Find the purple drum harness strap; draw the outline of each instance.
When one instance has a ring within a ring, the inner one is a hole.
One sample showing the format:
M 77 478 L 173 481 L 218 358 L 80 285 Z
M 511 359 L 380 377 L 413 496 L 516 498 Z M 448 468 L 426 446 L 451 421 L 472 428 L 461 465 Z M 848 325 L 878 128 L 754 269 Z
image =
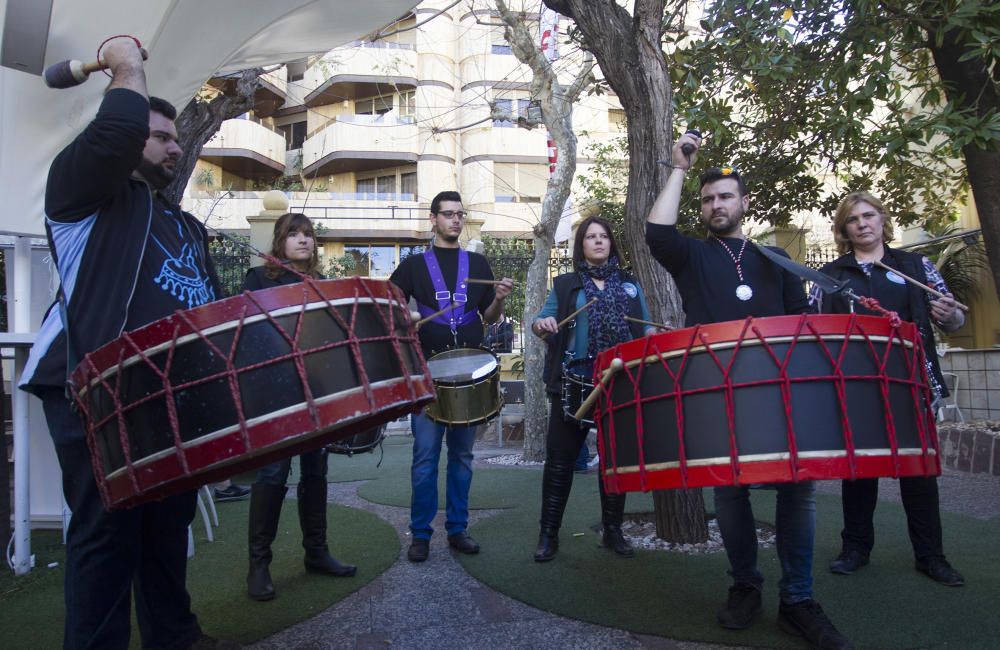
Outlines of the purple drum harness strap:
M 430 321 L 449 327 L 453 335 L 457 335 L 457 328 L 474 322 L 478 315 L 475 310 L 466 312 L 467 294 L 467 279 L 469 275 L 469 253 L 463 249 L 458 250 L 458 267 L 454 293 L 449 291 L 441 270 L 433 250 L 433 246 L 429 246 L 423 255 L 434 290 L 437 307 L 432 308 L 418 302 L 417 305 L 422 317 L 426 317 L 449 306 L 453 303 L 458 303 L 458 306 L 446 313 L 436 317 Z

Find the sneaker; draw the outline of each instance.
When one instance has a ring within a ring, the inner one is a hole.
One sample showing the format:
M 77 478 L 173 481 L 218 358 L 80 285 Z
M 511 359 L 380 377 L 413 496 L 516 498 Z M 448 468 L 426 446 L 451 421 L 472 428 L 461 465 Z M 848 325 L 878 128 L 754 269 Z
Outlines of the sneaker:
M 932 579 L 946 586 L 957 587 L 965 585 L 964 577 L 956 570 L 943 558 L 934 558 L 926 562 L 917 560 L 915 564 L 916 570 L 927 575 Z
M 778 625 L 784 632 L 805 638 L 811 647 L 821 650 L 854 650 L 849 640 L 838 631 L 815 600 L 810 599 L 794 604 L 787 604 L 783 602 L 779 605 Z
M 454 549 L 465 554 L 476 554 L 481 550 L 479 545 L 466 531 L 464 531 L 448 536 L 448 544 Z
M 423 562 L 427 560 L 429 555 L 429 539 L 415 538 L 412 541 L 407 553 L 408 560 L 412 562 Z
M 213 490 L 213 494 L 215 502 L 223 502 L 243 500 L 249 497 L 251 490 L 249 487 L 240 486 L 235 484 L 232 484 L 223 490 L 217 489 Z
M 856 572 L 860 568 L 869 564 L 869 556 L 853 549 L 846 549 L 841 552 L 839 556 L 830 562 L 829 569 L 833 574 L 847 575 L 851 575 Z
M 759 589 L 749 583 L 737 583 L 729 588 L 727 603 L 717 614 L 717 620 L 724 629 L 741 630 L 749 627 L 761 610 L 761 593 Z

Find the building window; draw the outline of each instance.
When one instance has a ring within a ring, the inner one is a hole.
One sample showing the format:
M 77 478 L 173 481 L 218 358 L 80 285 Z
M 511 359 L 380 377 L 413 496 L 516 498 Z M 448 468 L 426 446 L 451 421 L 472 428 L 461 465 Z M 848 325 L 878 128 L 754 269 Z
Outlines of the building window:
M 377 177 L 377 192 L 380 194 L 394 194 L 396 191 L 396 175 L 389 175 L 387 176 L 381 176 Z
M 349 245 L 344 247 L 345 254 L 351 256 L 355 263 L 355 274 L 363 277 L 382 278 L 388 278 L 395 268 L 396 246 L 390 245 L 370 244 L 372 245 Z
M 376 191 L 376 179 L 374 178 L 356 179 L 356 194 L 374 194 Z
M 506 97 L 495 99 L 496 113 L 510 115 L 508 119 L 494 119 L 492 124 L 496 127 L 509 128 L 517 126 L 517 117 L 528 117 L 529 109 L 531 102 L 528 98 L 514 98 Z
M 401 200 L 415 200 L 417 193 L 417 173 L 415 172 L 402 173 L 400 178 L 401 182 L 401 186 L 400 190 L 401 194 Z
M 307 127 L 307 123 L 304 119 L 303 121 L 284 125 L 278 127 L 284 135 L 286 140 L 286 149 L 289 150 L 301 149 L 306 135 Z
M 612 129 L 620 131 L 625 131 L 627 127 L 626 114 L 623 109 L 612 109 L 614 108 L 608 110 L 608 119 L 609 129 Z
M 420 255 L 424 253 L 427 247 L 423 245 L 410 246 L 400 245 L 399 248 L 399 261 L 400 263 L 411 255 Z
M 507 55 L 512 54 L 512 49 L 510 45 L 507 41 L 503 29 L 493 29 L 491 36 L 491 53 L 496 54 Z
M 287 65 L 287 81 L 291 82 L 303 81 L 307 63 L 305 59 L 301 59 L 296 61 L 290 62 Z
M 415 121 L 415 91 L 400 92 L 399 102 L 400 110 L 400 116 L 402 121 L 411 122 Z
M 504 202 L 536 203 L 540 202 L 545 193 L 549 174 L 547 165 L 543 164 L 521 163 L 494 163 L 495 189 L 495 202 Z
M 376 97 L 371 99 L 359 100 L 355 102 L 355 114 L 360 115 L 383 115 L 393 109 L 393 98 L 390 94 L 389 96 Z

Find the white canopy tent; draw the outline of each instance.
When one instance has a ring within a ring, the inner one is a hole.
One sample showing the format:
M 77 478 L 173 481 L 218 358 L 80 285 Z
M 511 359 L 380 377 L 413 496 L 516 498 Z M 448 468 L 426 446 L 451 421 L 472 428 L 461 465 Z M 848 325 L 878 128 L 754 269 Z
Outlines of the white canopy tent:
M 2 35 L 0 83 L 0 234 L 15 235 L 10 333 L 0 333 L 0 347 L 16 346 L 14 386 L 30 341 L 30 332 L 37 327 L 30 303 L 30 236 L 44 236 L 42 199 L 50 160 L 94 117 L 107 81 L 98 73 L 78 87 L 60 90 L 47 89 L 39 75 L 43 68 L 65 59 L 95 60 L 97 46 L 110 35 L 127 34 L 137 37 L 150 54 L 146 69 L 149 90 L 182 108 L 211 75 L 259 66 L 282 63 L 326 51 L 357 38 L 407 13 L 418 0 L 382 0 L 365 3 L 343 0 L 0 0 L 0 31 Z M 24 573 L 30 569 L 30 541 L 28 503 L 28 396 L 15 388 L 12 392 L 15 438 L 15 572 Z

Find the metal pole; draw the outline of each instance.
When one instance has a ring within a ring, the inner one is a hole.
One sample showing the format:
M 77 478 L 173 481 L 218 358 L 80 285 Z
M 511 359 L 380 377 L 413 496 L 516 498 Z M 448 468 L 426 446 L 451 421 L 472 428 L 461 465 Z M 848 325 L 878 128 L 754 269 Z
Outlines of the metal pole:
M 14 439 L 14 534 L 15 538 L 14 567 L 15 575 L 23 575 L 31 571 L 30 504 L 29 481 L 29 442 L 28 393 L 17 388 L 26 360 L 28 348 L 16 346 L 14 370 L 11 383 L 12 416 Z M 14 259 L 13 315 L 11 319 L 14 333 L 28 333 L 30 328 L 31 262 L 31 241 L 29 237 L 17 236 L 15 240 Z

